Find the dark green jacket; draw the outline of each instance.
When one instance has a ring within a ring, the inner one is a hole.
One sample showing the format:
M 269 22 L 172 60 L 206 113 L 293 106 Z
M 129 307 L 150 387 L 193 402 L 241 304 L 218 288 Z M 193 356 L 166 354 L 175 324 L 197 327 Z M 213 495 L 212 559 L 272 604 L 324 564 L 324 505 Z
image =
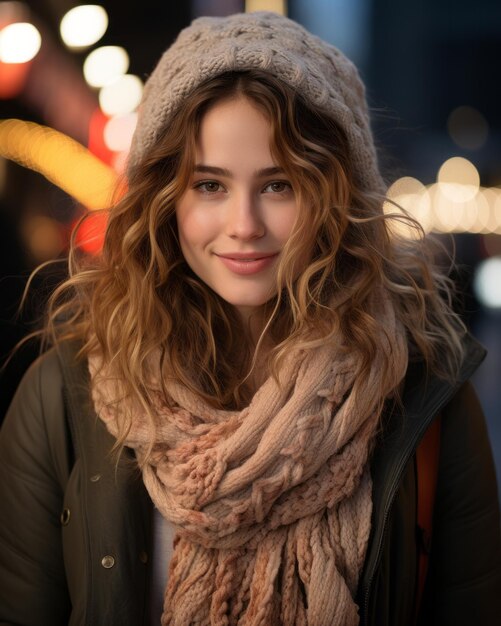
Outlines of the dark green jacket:
M 0 623 L 27 626 L 89 625 L 141 626 L 149 623 L 149 607 L 151 532 L 151 503 L 129 453 L 123 453 L 117 467 L 108 454 L 113 441 L 91 409 L 88 394 L 88 376 L 85 363 L 76 363 L 69 344 L 40 358 L 28 371 L 15 397 L 0 436 Z M 426 380 L 420 366 L 412 366 L 407 377 L 402 409 L 386 416 L 372 462 L 373 488 L 373 515 L 371 536 L 357 600 L 363 625 L 411 626 L 414 607 L 417 562 L 415 465 L 414 450 L 431 421 L 441 412 L 441 449 L 429 574 L 420 617 L 421 625 L 501 625 L 501 549 L 499 511 L 494 469 L 482 413 L 475 395 L 467 380 L 483 358 L 483 348 L 468 338 L 464 366 L 455 385 L 430 378 Z

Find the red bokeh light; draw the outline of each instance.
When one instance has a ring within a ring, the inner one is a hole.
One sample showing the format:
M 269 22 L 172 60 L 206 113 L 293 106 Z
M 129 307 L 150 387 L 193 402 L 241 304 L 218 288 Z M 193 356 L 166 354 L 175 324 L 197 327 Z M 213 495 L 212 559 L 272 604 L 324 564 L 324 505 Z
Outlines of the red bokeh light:
M 108 212 L 103 211 L 97 212 L 89 212 L 76 228 L 75 237 L 75 245 L 84 252 L 93 255 L 98 255 L 102 250 L 104 242 L 104 238 L 108 220 Z
M 6 63 L 0 62 L 0 99 L 12 99 L 18 96 L 22 91 L 26 82 L 28 73 L 31 65 L 31 61 L 24 63 Z

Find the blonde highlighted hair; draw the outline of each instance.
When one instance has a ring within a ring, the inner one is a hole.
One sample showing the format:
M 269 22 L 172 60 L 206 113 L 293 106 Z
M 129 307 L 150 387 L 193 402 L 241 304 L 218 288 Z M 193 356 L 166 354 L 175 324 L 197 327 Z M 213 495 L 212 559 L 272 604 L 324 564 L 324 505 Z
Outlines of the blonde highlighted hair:
M 205 112 L 220 100 L 242 96 L 247 98 L 269 119 L 272 134 L 271 149 L 274 158 L 290 178 L 300 209 L 297 225 L 281 256 L 278 274 L 278 294 L 263 307 L 266 337 L 274 346 L 267 356 L 269 371 L 278 376 L 284 356 L 294 347 L 309 349 L 325 341 L 337 341 L 360 354 L 362 376 L 378 351 L 376 326 L 380 323 L 372 313 L 375 295 L 382 289 L 390 296 L 397 319 L 406 329 L 411 357 L 423 359 L 430 371 L 451 378 L 460 363 L 463 326 L 450 307 L 451 284 L 434 266 L 420 226 L 400 214 L 384 215 L 382 208 L 384 197 L 379 190 L 361 189 L 353 168 L 348 140 L 337 122 L 310 108 L 290 87 L 265 72 L 254 70 L 222 74 L 201 86 L 189 97 L 146 157 L 129 173 L 127 193 L 111 208 L 102 256 L 91 263 L 73 248 L 70 253 L 70 278 L 54 292 L 49 305 L 47 332 L 54 342 L 76 337 L 82 341 L 82 354 L 98 353 L 121 386 L 122 395 L 141 405 L 154 420 L 148 382 L 152 357 L 160 352 L 163 377 L 176 379 L 219 408 L 239 408 L 248 401 L 253 392 L 248 376 L 255 362 L 255 345 L 241 343 L 246 331 L 237 313 L 190 270 L 183 258 L 177 236 L 175 205 L 192 176 L 199 129 Z M 419 236 L 410 241 L 390 234 L 391 222 L 406 218 Z M 294 260 L 306 254 L 312 260 L 298 272 Z M 128 425 L 124 423 L 122 433 L 124 439 Z

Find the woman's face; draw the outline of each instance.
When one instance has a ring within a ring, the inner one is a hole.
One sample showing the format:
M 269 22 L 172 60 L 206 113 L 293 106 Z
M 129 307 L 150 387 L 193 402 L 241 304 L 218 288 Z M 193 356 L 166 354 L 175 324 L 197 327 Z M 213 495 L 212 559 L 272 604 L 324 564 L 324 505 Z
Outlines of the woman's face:
M 181 250 L 190 268 L 215 292 L 226 301 L 235 306 L 245 319 L 276 294 L 276 272 L 281 253 L 292 232 L 298 212 L 298 205 L 290 182 L 283 171 L 274 160 L 270 151 L 271 127 L 265 116 L 245 97 L 220 102 L 209 109 L 202 120 L 194 168 L 189 185 L 176 205 L 176 214 Z

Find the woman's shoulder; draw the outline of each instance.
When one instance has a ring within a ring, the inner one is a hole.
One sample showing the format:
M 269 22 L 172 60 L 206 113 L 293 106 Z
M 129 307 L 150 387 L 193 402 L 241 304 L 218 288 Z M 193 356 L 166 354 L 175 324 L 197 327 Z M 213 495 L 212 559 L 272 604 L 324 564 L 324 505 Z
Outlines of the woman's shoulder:
M 61 388 L 63 381 L 60 358 L 58 358 L 57 349 L 54 346 L 46 351 L 33 361 L 26 371 L 21 381 L 19 389 L 24 391 L 35 390 L 49 392 L 54 386 Z
M 385 414 L 380 434 L 373 453 L 371 465 L 375 507 L 388 505 L 399 484 L 404 471 L 413 457 L 419 444 L 430 425 L 438 416 L 442 416 L 442 448 L 449 454 L 454 454 L 460 442 L 455 443 L 455 438 L 460 437 L 461 423 L 467 423 L 478 432 L 485 430 L 485 423 L 479 402 L 469 380 L 484 358 L 485 350 L 472 336 L 466 335 L 463 341 L 463 359 L 455 378 L 445 379 L 430 374 L 423 362 L 412 363 L 409 367 L 403 392 L 399 402 L 394 403 Z M 481 452 L 486 449 L 485 436 L 481 435 L 475 445 Z M 464 453 L 471 455 L 471 450 Z
M 34 403 L 38 406 L 50 408 L 55 405 L 59 406 L 63 399 L 63 390 L 67 380 L 67 371 L 71 370 L 74 376 L 77 369 L 84 384 L 87 371 L 86 359 L 79 357 L 79 343 L 75 341 L 64 341 L 50 348 L 38 357 L 27 369 L 14 396 L 13 403 L 17 402 L 25 406 Z M 44 412 L 48 414 L 52 411 L 48 410 Z
M 16 424 L 29 420 L 32 425 L 37 422 L 44 421 L 59 412 L 54 410 L 62 406 L 62 400 L 63 379 L 61 366 L 55 348 L 51 348 L 35 360 L 28 368 L 23 376 L 14 396 L 5 419 L 5 425 L 14 420 Z
M 69 439 L 63 390 L 64 384 L 61 364 L 56 349 L 52 348 L 36 359 L 23 376 L 5 417 L 0 434 L 0 456 L 5 468 L 19 476 L 23 476 L 26 480 L 47 481 L 56 481 L 63 485 L 67 477 L 69 458 Z
M 397 416 L 397 420 L 403 416 L 408 423 L 417 425 L 420 435 L 424 434 L 423 427 L 448 406 L 455 397 L 464 393 L 463 386 L 468 389 L 472 386 L 468 382 L 485 358 L 486 350 L 473 336 L 468 333 L 462 338 L 462 359 L 454 375 L 447 378 L 433 374 L 429 369 L 424 361 L 417 361 L 410 363 L 405 377 L 401 401 L 394 412 Z

